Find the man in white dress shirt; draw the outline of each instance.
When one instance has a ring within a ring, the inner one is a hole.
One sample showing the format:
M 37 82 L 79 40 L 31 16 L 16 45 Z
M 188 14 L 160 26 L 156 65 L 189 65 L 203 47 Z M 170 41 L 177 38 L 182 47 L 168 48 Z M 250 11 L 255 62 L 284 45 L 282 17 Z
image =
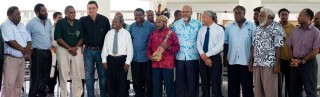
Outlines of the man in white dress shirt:
M 200 71 L 202 91 L 202 97 L 210 97 L 210 80 L 212 84 L 212 88 L 213 92 L 212 93 L 214 97 L 222 97 L 221 84 L 222 67 L 222 63 L 220 53 L 223 49 L 224 41 L 224 32 L 223 28 L 218 25 L 214 22 L 216 19 L 216 13 L 210 10 L 208 10 L 203 12 L 202 19 L 203 25 L 201 29 L 199 31 L 197 41 L 197 49 L 201 57 L 200 64 Z
M 102 58 L 102 62 L 104 67 L 107 71 L 107 83 L 108 97 L 125 97 L 126 95 L 127 88 L 126 87 L 127 75 L 128 69 L 133 57 L 133 50 L 131 36 L 129 32 L 123 28 L 124 19 L 121 17 L 117 16 L 113 18 L 112 25 L 112 30 L 109 31 L 105 37 L 104 43 L 101 56 Z

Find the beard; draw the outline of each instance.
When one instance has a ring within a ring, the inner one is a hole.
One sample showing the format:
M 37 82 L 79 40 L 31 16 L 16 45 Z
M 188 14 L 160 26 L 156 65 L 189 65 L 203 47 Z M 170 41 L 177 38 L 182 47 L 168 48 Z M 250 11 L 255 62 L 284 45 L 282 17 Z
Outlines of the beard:
M 46 20 L 47 19 L 47 15 L 45 15 L 39 14 L 38 18 L 42 20 Z
M 266 16 L 260 24 L 260 26 L 265 26 L 267 23 L 267 18 Z
M 187 17 L 183 17 L 183 21 L 188 21 L 190 19 Z

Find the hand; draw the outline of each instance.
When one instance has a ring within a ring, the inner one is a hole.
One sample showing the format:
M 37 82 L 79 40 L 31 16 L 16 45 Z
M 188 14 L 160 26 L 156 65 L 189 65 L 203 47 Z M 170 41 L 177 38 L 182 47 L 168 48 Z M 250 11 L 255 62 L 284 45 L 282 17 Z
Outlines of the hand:
M 26 54 L 27 55 L 31 54 L 32 51 L 31 48 L 27 48 L 29 47 L 25 48 Z
M 163 43 L 159 46 L 165 49 L 168 49 L 170 47 L 165 43 Z
M 274 69 L 273 67 L 273 71 L 275 74 L 279 74 L 280 72 L 280 65 L 276 64 L 278 65 L 275 65 Z
M 205 53 L 204 53 L 200 55 L 201 58 L 204 62 L 207 58 L 208 60 L 208 58 Z
M 227 59 L 225 59 L 227 58 L 223 59 L 223 63 L 224 67 L 228 67 L 229 64 Z
M 53 46 L 52 45 L 51 49 L 53 53 L 56 53 L 56 50 L 57 48 Z
M 253 73 L 253 64 L 251 62 L 248 67 L 249 72 Z
M 212 65 L 212 60 L 210 58 L 206 58 L 208 59 L 205 59 L 204 63 L 205 61 L 205 63 L 208 67 L 212 67 L 213 63 Z
M 129 66 L 130 65 L 126 64 L 124 66 L 124 71 L 127 72 L 128 72 Z
M 300 63 L 301 65 L 301 60 L 296 59 L 292 59 L 290 63 L 290 66 L 294 67 L 298 67 L 299 65 Z
M 148 58 L 152 61 L 158 61 L 156 60 L 151 57 Z
M 75 52 L 79 49 L 76 47 L 72 47 L 68 49 L 69 53 L 71 50 L 71 52 Z
M 69 52 L 72 56 L 76 56 L 77 54 L 77 52 L 75 51 L 69 51 Z
M 102 64 L 104 69 L 107 70 L 107 63 L 104 63 Z

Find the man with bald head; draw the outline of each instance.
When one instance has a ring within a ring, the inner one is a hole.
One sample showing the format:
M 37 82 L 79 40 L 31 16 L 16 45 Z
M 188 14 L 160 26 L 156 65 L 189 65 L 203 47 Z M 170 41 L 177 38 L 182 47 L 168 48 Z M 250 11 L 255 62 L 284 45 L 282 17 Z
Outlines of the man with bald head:
M 127 30 L 129 30 L 130 25 L 126 23 L 123 23 L 123 28 Z M 118 16 L 124 18 L 122 13 L 121 12 L 117 12 L 116 11 L 115 16 Z
M 302 97 L 303 93 L 301 92 L 304 88 L 305 94 L 306 92 L 307 97 L 317 97 L 317 76 L 318 70 L 317 65 L 318 67 L 316 56 L 319 52 L 320 44 L 320 33 L 319 31 L 314 25 L 311 21 L 313 19 L 314 15 L 313 11 L 307 8 L 300 11 L 298 18 L 298 22 L 300 25 L 295 27 L 292 32 L 291 36 L 287 39 L 286 43 L 289 49 L 289 55 L 291 59 L 291 63 L 290 64 L 291 68 L 290 75 L 290 88 L 290 97 Z
M 202 26 L 201 22 L 193 18 L 191 18 L 192 12 L 193 14 L 192 9 L 193 8 L 188 5 L 184 5 L 182 9 L 182 13 L 183 17 L 179 20 L 174 23 L 172 28 L 177 35 L 179 42 L 180 46 L 180 50 L 176 55 L 177 64 L 176 65 L 176 97 L 198 97 L 197 93 L 199 88 L 198 89 L 199 79 L 199 62 L 200 56 L 197 50 L 197 35 L 199 30 Z
M 126 97 L 127 88 L 126 87 L 127 75 L 129 66 L 131 63 L 133 56 L 133 49 L 131 37 L 130 33 L 122 27 L 124 21 L 123 17 L 115 16 L 112 22 L 112 28 L 107 34 L 105 37 L 101 56 L 104 69 L 107 70 L 107 81 L 108 87 L 107 85 L 108 92 L 108 96 L 111 97 Z
M 320 30 L 320 12 L 317 12 L 314 17 L 313 20 L 314 26 Z

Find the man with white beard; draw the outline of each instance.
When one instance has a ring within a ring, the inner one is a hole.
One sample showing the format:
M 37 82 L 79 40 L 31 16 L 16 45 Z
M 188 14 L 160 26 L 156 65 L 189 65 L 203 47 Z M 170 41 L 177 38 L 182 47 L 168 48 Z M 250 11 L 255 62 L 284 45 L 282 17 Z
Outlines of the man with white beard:
M 249 67 L 251 72 L 253 68 L 254 88 L 254 95 L 257 97 L 278 97 L 278 74 L 280 71 L 280 62 L 281 56 L 280 52 L 282 47 L 283 47 L 284 43 L 283 36 L 284 38 L 284 32 L 282 26 L 277 22 L 273 20 L 275 17 L 275 13 L 271 10 L 267 8 L 262 8 L 260 13 L 259 16 L 259 21 L 260 25 L 257 28 L 254 33 L 252 45 L 250 61 Z

